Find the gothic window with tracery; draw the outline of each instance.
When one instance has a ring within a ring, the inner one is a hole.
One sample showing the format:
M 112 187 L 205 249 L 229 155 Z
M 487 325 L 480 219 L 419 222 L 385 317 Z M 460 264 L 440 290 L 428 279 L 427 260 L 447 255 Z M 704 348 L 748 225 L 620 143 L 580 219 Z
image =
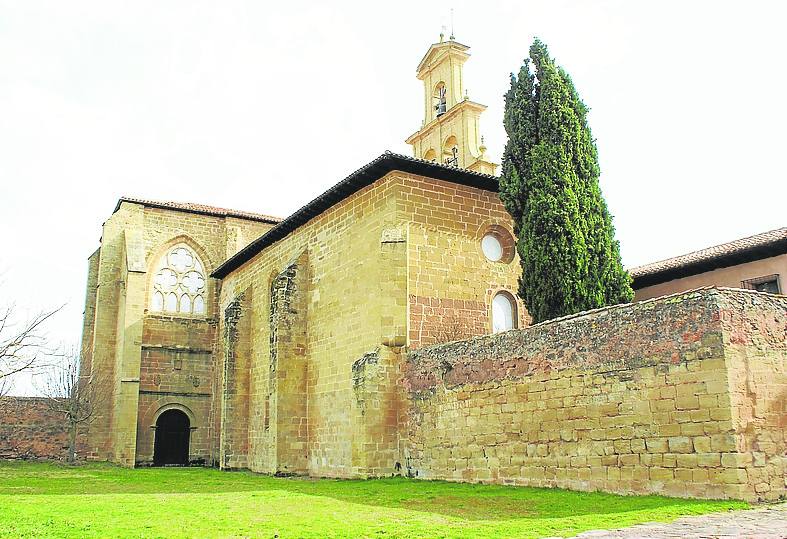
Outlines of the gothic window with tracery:
M 151 305 L 151 311 L 176 314 L 199 315 L 205 314 L 206 278 L 202 263 L 192 249 L 185 244 L 181 243 L 170 248 L 157 264 L 152 284 Z

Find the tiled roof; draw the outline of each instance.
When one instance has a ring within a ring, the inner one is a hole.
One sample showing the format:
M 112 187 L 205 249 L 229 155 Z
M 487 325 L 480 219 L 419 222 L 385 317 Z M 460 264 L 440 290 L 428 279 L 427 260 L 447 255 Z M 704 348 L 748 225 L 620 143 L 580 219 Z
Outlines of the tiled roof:
M 280 218 L 263 214 L 229 209 L 194 203 L 186 203 L 167 201 L 155 201 L 126 197 L 121 197 L 118 202 L 114 211 L 118 210 L 123 202 L 127 202 L 145 205 L 145 206 L 180 211 L 223 217 L 233 217 L 276 224 L 283 220 Z
M 497 178 L 493 176 L 394 153 L 388 151 L 357 170 L 285 219 L 278 225 L 248 245 L 226 261 L 213 272 L 212 277 L 223 278 L 268 246 L 285 237 L 290 233 L 331 207 L 394 170 L 406 172 L 498 193 L 499 186 Z
M 635 288 L 646 286 L 719 268 L 768 257 L 787 252 L 787 226 L 778 229 L 743 238 L 719 245 L 703 249 L 683 255 L 629 269 L 629 272 L 634 279 Z

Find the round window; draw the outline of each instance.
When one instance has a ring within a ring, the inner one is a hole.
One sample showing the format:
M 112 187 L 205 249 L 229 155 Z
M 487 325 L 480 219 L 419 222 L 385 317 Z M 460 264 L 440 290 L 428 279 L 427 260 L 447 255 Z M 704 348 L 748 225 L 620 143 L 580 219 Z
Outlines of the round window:
M 503 256 L 503 247 L 499 239 L 495 235 L 487 234 L 482 238 L 481 247 L 482 245 L 482 250 L 487 259 L 493 262 L 496 262 L 501 260 Z

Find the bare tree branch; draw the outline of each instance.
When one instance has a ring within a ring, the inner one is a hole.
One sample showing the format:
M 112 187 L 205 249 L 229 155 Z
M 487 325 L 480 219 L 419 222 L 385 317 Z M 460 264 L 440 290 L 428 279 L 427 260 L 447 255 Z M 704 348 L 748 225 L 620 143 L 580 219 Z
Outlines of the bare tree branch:
M 68 462 L 74 462 L 76 458 L 76 440 L 79 428 L 90 423 L 94 419 L 95 412 L 107 404 L 111 394 L 111 387 L 106 377 L 85 374 L 80 372 L 80 355 L 75 352 L 63 354 L 61 364 L 52 366 L 42 373 L 38 378 L 41 384 L 36 386 L 46 398 L 48 407 L 54 412 L 61 413 L 68 431 L 69 446 L 68 457 Z
M 14 322 L 15 305 L 11 304 L 0 311 L 0 396 L 7 394 L 11 387 L 12 378 L 16 375 L 25 371 L 33 372 L 46 366 L 41 357 L 57 355 L 56 352 L 47 348 L 47 339 L 43 329 L 44 324 L 63 308 L 62 306 L 50 311 L 41 312 L 22 323 Z

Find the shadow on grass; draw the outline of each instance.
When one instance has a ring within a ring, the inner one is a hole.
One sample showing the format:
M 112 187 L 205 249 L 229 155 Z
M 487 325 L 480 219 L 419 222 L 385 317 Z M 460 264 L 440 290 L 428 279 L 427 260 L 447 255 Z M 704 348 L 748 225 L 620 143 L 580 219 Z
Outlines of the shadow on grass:
M 545 519 L 658 511 L 687 513 L 747 507 L 743 502 L 692 500 L 652 496 L 622 496 L 596 492 L 577 492 L 557 489 L 457 483 L 396 478 L 361 480 L 315 479 L 298 477 L 284 478 L 267 476 L 244 471 L 226 472 L 205 468 L 146 468 L 131 470 L 107 464 L 94 464 L 71 466 L 48 463 L 0 463 L 0 494 L 33 495 L 58 495 L 154 494 L 175 493 L 208 494 L 249 492 L 264 499 L 263 492 L 280 491 L 309 496 L 327 497 L 344 502 L 397 509 L 420 511 L 473 520 Z

